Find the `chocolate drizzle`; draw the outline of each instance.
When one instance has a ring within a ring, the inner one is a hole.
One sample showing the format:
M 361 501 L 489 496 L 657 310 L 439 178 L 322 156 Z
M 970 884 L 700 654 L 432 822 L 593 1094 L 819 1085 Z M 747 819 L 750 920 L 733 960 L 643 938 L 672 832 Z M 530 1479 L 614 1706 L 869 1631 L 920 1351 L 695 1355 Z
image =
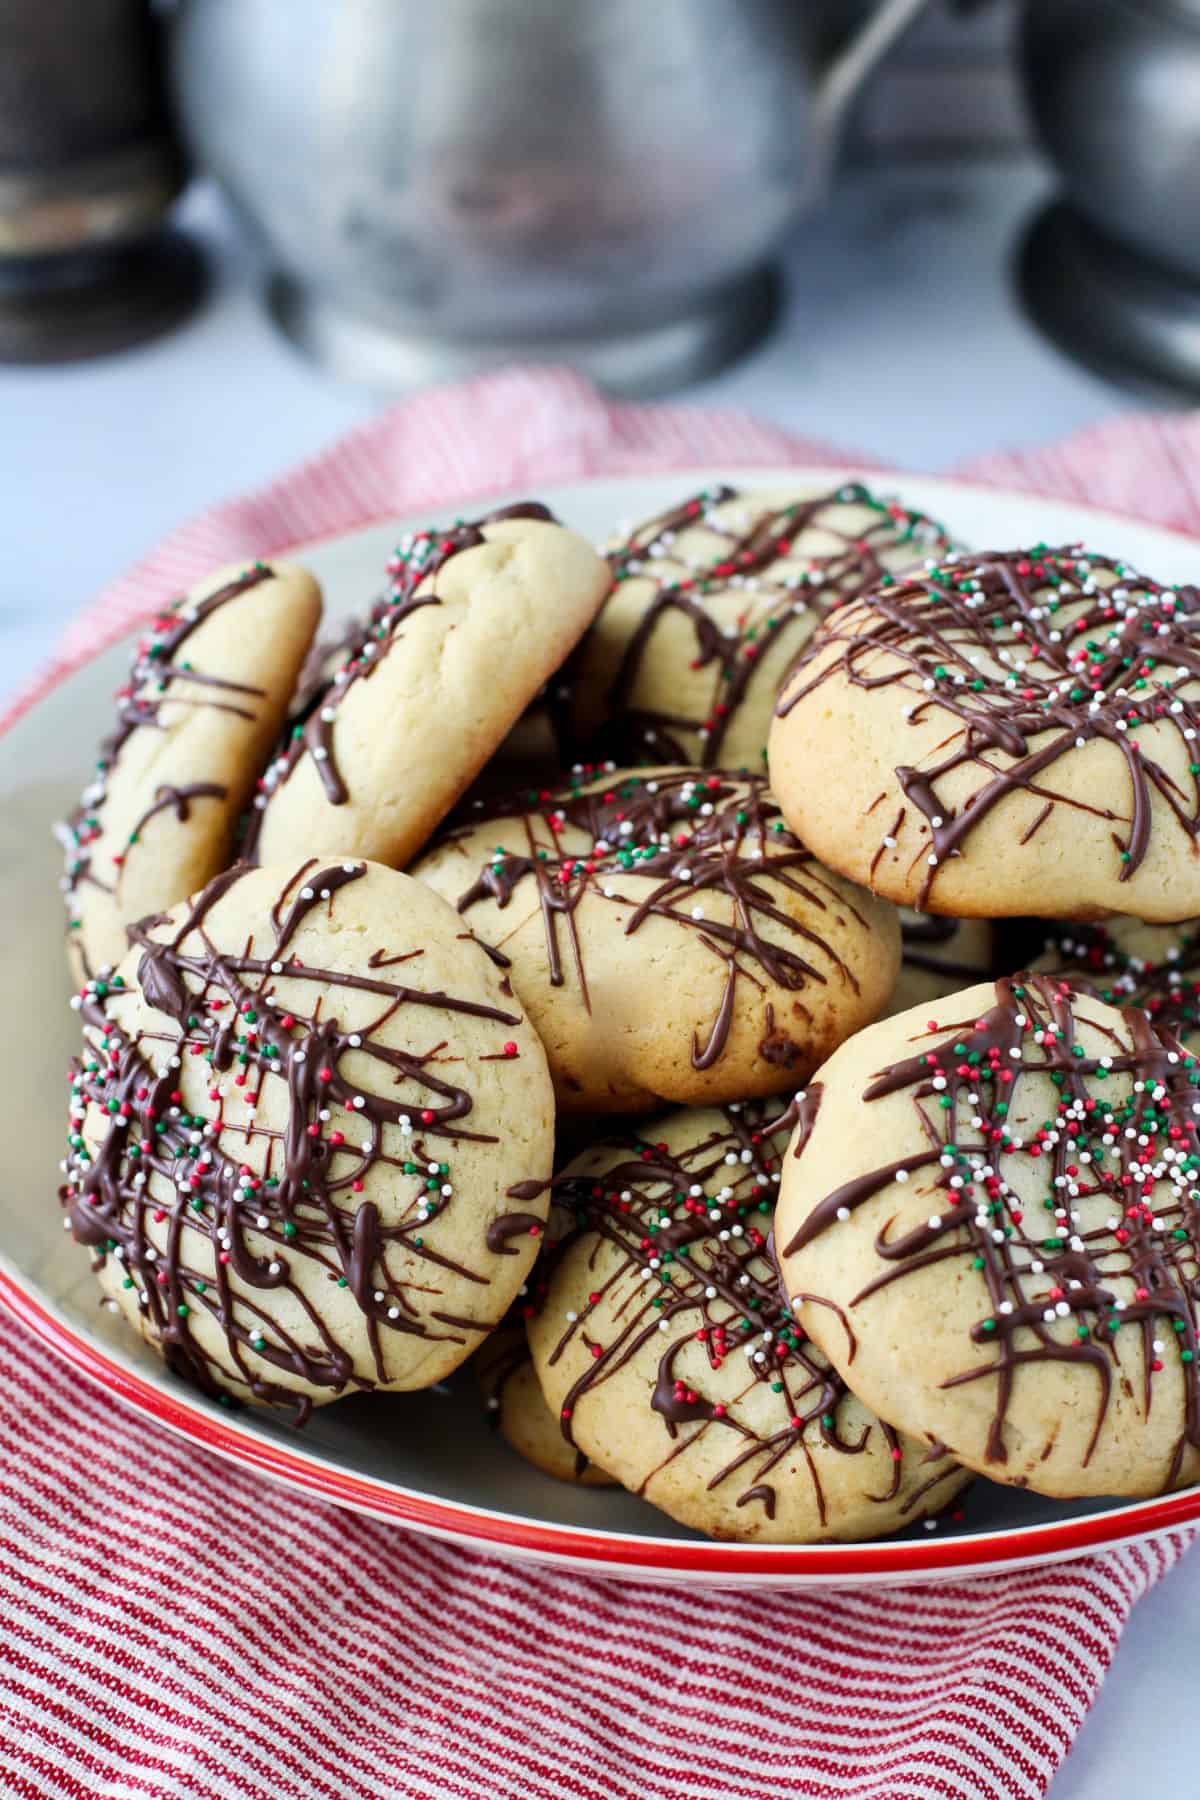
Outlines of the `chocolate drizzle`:
M 492 1253 L 510 1256 L 517 1252 L 508 1240 L 516 1237 L 527 1236 L 541 1237 L 544 1222 L 536 1215 L 525 1212 L 510 1212 L 499 1216 L 488 1225 L 485 1237 L 487 1247 Z
M 930 520 L 877 497 L 860 484 L 849 484 L 809 498 L 769 507 L 760 498 L 719 484 L 646 523 L 608 556 L 616 585 L 635 578 L 657 582 L 627 646 L 606 698 L 606 719 L 598 742 L 604 753 L 623 763 L 693 762 L 707 768 L 721 766 L 724 741 L 740 708 L 762 684 L 755 678 L 776 641 L 790 636 L 798 650 L 803 637 L 826 613 L 875 588 L 887 575 L 888 562 L 914 565 L 932 551 L 948 548 L 946 537 Z M 695 637 L 694 669 L 712 669 L 713 683 L 706 717 L 641 708 L 633 698 L 660 625 L 669 613 L 685 617 Z M 697 527 L 719 541 L 681 575 L 675 545 L 679 535 Z M 745 603 L 735 627 L 727 631 L 712 613 L 711 593 L 742 588 Z M 841 514 L 846 506 L 868 507 L 876 516 L 852 537 Z M 804 557 L 799 539 L 816 531 L 834 540 L 835 547 Z M 728 503 L 741 500 L 746 517 L 732 522 Z
M 1007 1461 L 1005 1425 L 1017 1369 L 1036 1363 L 1087 1368 L 1095 1378 L 1096 1412 L 1084 1463 L 1089 1462 L 1106 1419 L 1113 1382 L 1124 1377 L 1123 1341 L 1133 1334 L 1143 1359 L 1143 1408 L 1150 1414 L 1156 1372 L 1164 1368 L 1162 1337 L 1180 1356 L 1185 1405 L 1168 1485 L 1178 1474 L 1186 1446 L 1200 1447 L 1200 1389 L 1195 1358 L 1200 1287 L 1200 1063 L 1167 1031 L 1134 1009 L 1122 1013 L 1118 1030 L 1089 1013 L 1086 987 L 1054 977 L 1030 974 L 996 981 L 996 1003 L 978 1018 L 939 1028 L 926 1049 L 880 1073 L 865 1091 L 864 1104 L 899 1092 L 911 1096 L 926 1148 L 850 1180 L 815 1205 L 782 1253 L 789 1258 L 901 1179 L 921 1173 L 921 1222 L 902 1230 L 883 1220 L 874 1243 L 882 1269 L 849 1303 L 857 1309 L 871 1294 L 941 1260 L 978 1273 L 983 1311 L 969 1333 L 973 1345 L 993 1353 L 947 1378 L 943 1387 L 993 1380 L 996 1390 L 985 1455 L 997 1464 Z M 1042 1095 L 1027 1092 L 1034 1077 L 1057 1098 L 1042 1119 Z M 1081 1028 L 1104 1047 L 1097 1052 L 1080 1042 Z
M 506 520 L 523 519 L 554 523 L 553 515 L 538 502 L 521 502 L 496 510 L 475 521 L 461 521 L 446 530 L 415 533 L 402 543 L 387 568 L 391 583 L 383 599 L 376 603 L 363 630 L 355 636 L 350 625 L 344 640 L 349 651 L 341 667 L 324 681 L 319 667 L 309 669 L 310 684 L 260 785 L 242 848 L 248 861 L 256 861 L 263 813 L 272 795 L 286 784 L 306 753 L 311 757 L 329 805 L 337 807 L 351 799 L 335 754 L 335 729 L 340 708 L 356 684 L 369 680 L 391 651 L 406 620 L 422 608 L 442 604 L 436 589 L 437 575 L 456 554 L 486 543 L 485 526 Z
M 272 908 L 272 941 L 264 954 L 218 951 L 204 928 L 208 912 L 245 874 L 244 864 L 215 879 L 165 937 L 162 919 L 130 929 L 142 949 L 138 985 L 159 1018 L 134 1036 L 121 1023 L 121 1002 L 134 996 L 118 976 L 88 984 L 81 1004 L 86 1052 L 73 1068 L 70 1147 L 63 1198 L 76 1239 L 120 1263 L 149 1331 L 176 1370 L 216 1395 L 232 1380 L 263 1402 L 296 1403 L 296 1393 L 263 1373 L 264 1363 L 320 1388 L 371 1387 L 327 1321 L 313 1287 L 320 1278 L 349 1289 L 366 1322 L 375 1380 L 386 1381 L 385 1333 L 457 1341 L 494 1325 L 495 1318 L 466 1319 L 439 1306 L 436 1270 L 447 1270 L 487 1291 L 490 1277 L 439 1252 L 433 1223 L 454 1206 L 452 1164 L 442 1160 L 457 1142 L 495 1143 L 492 1134 L 467 1129 L 472 1095 L 439 1071 L 440 1044 L 425 1052 L 400 1050 L 378 1035 L 401 1010 L 432 1019 L 454 1012 L 511 1028 L 518 1017 L 489 1005 L 301 962 L 289 948 L 301 923 L 367 872 L 363 864 L 320 865 L 315 860 L 299 867 Z M 179 1070 L 184 1057 L 203 1057 L 211 1067 L 213 1117 L 189 1116 L 183 1109 Z M 334 1010 L 339 991 L 379 996 L 374 1022 L 344 1030 Z M 274 997 L 278 981 L 313 984 L 314 1002 L 308 1015 Z M 249 1090 L 245 1125 L 225 1122 L 226 1093 Z M 363 1192 L 373 1172 L 385 1175 L 389 1218 Z M 211 1354 L 193 1328 L 197 1318 L 217 1327 L 224 1354 Z M 362 1086 L 363 1058 L 375 1069 L 375 1087 Z M 280 1085 L 286 1094 L 283 1115 L 268 1091 Z M 513 1214 L 496 1222 L 507 1235 Z
M 848 1389 L 794 1320 L 780 1290 L 768 1243 L 781 1157 L 805 1096 L 785 1106 L 779 1100 L 721 1108 L 721 1125 L 678 1151 L 632 1133 L 613 1135 L 553 1182 L 554 1207 L 574 1217 L 573 1233 L 552 1214 L 552 1232 L 563 1235 L 559 1249 L 591 1234 L 617 1251 L 617 1260 L 593 1258 L 595 1287 L 550 1354 L 552 1367 L 577 1339 L 589 1349 L 588 1364 L 566 1393 L 561 1426 L 569 1443 L 579 1405 L 653 1345 L 659 1356 L 650 1405 L 663 1423 L 670 1448 L 642 1484 L 642 1492 L 659 1472 L 712 1432 L 729 1436 L 731 1456 L 706 1483 L 709 1491 L 736 1480 L 738 1506 L 758 1504 L 773 1518 L 782 1464 L 799 1450 L 807 1466 L 820 1525 L 828 1523 L 827 1504 L 812 1448 L 813 1439 L 829 1450 L 851 1456 L 863 1453 L 876 1429 L 893 1455 L 890 1483 L 873 1501 L 894 1501 L 901 1488 L 900 1440 L 887 1424 L 847 1427 L 840 1414 Z M 746 1381 L 724 1402 L 678 1368 L 683 1352 L 699 1343 L 713 1374 L 734 1357 Z M 769 1392 L 776 1421 L 764 1430 L 751 1427 L 742 1400 L 757 1388 Z
M 536 898 L 544 920 L 547 969 L 551 985 L 563 986 L 572 970 L 586 1005 L 591 1003 L 575 913 L 583 901 L 620 908 L 624 934 L 633 936 L 649 917 L 665 918 L 694 933 L 726 970 L 722 998 L 715 1018 L 692 1040 L 691 1061 L 698 1070 L 713 1067 L 727 1047 L 740 981 L 761 988 L 764 980 L 792 993 L 829 981 L 829 966 L 856 993 L 858 980 L 826 940 L 783 908 L 790 898 L 816 913 L 866 922 L 785 824 L 763 779 L 668 769 L 641 776 L 622 773 L 574 782 L 569 788 L 479 803 L 450 827 L 441 842 L 458 842 L 488 821 L 517 819 L 525 842 L 520 850 L 498 848 L 456 902 L 461 914 L 487 900 L 504 910 L 518 893 Z M 771 1021 L 768 1028 L 769 1060 L 782 1069 L 799 1067 L 806 1052 Z M 732 922 L 707 916 L 703 900 L 708 893 L 732 900 Z M 785 929 L 789 942 L 779 943 L 765 934 L 766 923 Z M 811 956 L 814 950 L 827 962 L 824 971 Z
M 886 585 L 830 618 L 803 654 L 795 678 L 783 691 L 776 710 L 783 717 L 827 682 L 839 680 L 865 692 L 896 686 L 911 697 L 904 716 L 916 727 L 941 712 L 953 722 L 924 767 L 898 765 L 893 771 L 906 802 L 925 818 L 931 845 L 918 903 L 924 909 L 946 859 L 961 853 L 975 826 L 1010 796 L 1024 792 L 1045 803 L 1021 841 L 1027 841 L 1059 805 L 1111 822 L 1119 879 L 1126 882 L 1142 865 L 1149 845 L 1156 800 L 1170 812 L 1191 847 L 1200 832 L 1200 765 L 1194 741 L 1200 721 L 1200 596 L 1195 587 L 1160 587 L 1126 566 L 1070 547 L 1053 550 L 1040 546 L 1028 551 L 952 558 L 918 578 Z M 1111 810 L 1098 786 L 1094 803 L 1041 783 L 1045 773 L 1097 740 L 1115 747 L 1124 764 L 1128 785 L 1127 811 Z M 962 805 L 951 801 L 966 770 L 979 781 Z M 1173 768 L 1172 744 L 1180 746 L 1185 777 Z
M 213 784 L 197 783 L 184 788 L 157 788 L 154 803 L 142 816 L 114 861 L 113 879 L 94 869 L 92 848 L 104 831 L 101 815 L 109 779 L 125 744 L 140 729 L 161 730 L 161 709 L 168 700 L 175 706 L 206 707 L 251 720 L 256 715 L 243 702 L 262 697 L 262 690 L 198 671 L 177 655 L 197 628 L 226 604 L 274 576 L 274 570 L 260 562 L 201 599 L 182 598 L 153 619 L 138 642 L 127 682 L 116 692 L 118 727 L 101 745 L 96 774 L 70 818 L 57 831 L 66 853 L 63 888 L 69 913 L 80 885 L 87 883 L 111 894 L 116 891 L 125 857 L 151 816 L 173 806 L 181 821 L 187 818 L 187 801 L 204 795 L 225 798 L 225 790 Z M 72 916 L 72 930 L 81 922 Z

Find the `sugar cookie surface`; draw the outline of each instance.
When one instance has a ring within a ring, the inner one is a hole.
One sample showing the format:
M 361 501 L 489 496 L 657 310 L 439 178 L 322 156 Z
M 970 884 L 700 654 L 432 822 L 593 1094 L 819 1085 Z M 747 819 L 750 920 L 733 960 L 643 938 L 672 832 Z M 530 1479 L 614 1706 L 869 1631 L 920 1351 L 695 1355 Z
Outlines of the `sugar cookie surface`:
M 900 953 L 896 912 L 822 867 L 787 828 L 762 779 L 671 768 L 581 776 L 560 789 L 531 789 L 464 808 L 412 872 L 455 905 L 465 925 L 498 954 L 545 1045 L 561 1108 L 575 1112 L 647 1110 L 664 1101 L 691 1103 L 782 1091 L 805 1077 L 842 1038 L 879 1014 L 894 983 Z
M 1036 967 L 1066 976 L 1114 1006 L 1139 1006 L 1160 1029 L 1170 1030 L 1188 1050 L 1200 1047 L 1200 919 L 1189 919 L 1173 925 L 1154 925 L 1117 915 L 1094 924 L 1052 924 L 1048 926 L 1044 952 Z
M 389 568 L 390 588 L 324 691 L 314 687 L 305 716 L 295 721 L 264 779 L 245 848 L 257 863 L 285 860 L 301 845 L 332 853 L 365 856 L 397 867 L 408 863 L 593 619 L 608 587 L 608 569 L 592 547 L 530 501 L 442 531 L 419 532 L 403 542 Z
M 164 916 L 134 929 L 135 946 L 110 979 L 89 983 L 81 1004 L 85 1048 L 73 1072 L 64 1200 L 75 1237 L 91 1247 L 103 1290 L 177 1370 L 204 1388 L 269 1402 L 321 1403 L 353 1389 L 426 1387 L 456 1367 L 503 1318 L 533 1263 L 546 1213 L 554 1126 L 551 1088 L 540 1043 L 497 972 L 451 911 L 424 886 L 374 864 L 299 857 L 285 866 L 234 869 Z
M 829 616 L 781 691 L 768 747 L 772 782 L 787 820 L 825 862 L 898 903 L 958 916 L 1001 917 L 1032 913 L 1084 921 L 1117 912 L 1157 922 L 1195 916 L 1200 906 L 1200 593 L 1155 583 L 1124 564 L 1073 546 L 951 557 L 916 579 L 887 584 Z
M 118 729 L 101 747 L 97 770 L 73 816 L 57 829 L 67 855 L 63 884 L 68 911 L 68 954 L 77 979 L 119 963 L 127 948 L 126 926 L 195 892 L 224 867 L 231 857 L 235 829 L 279 729 L 320 615 L 320 590 L 303 568 L 274 562 L 223 568 L 152 620 L 140 636 L 128 681 L 117 696 Z
M 1053 1496 L 1150 1494 L 1200 1477 L 1200 1388 L 1196 1361 L 1200 1265 L 1200 1062 L 1137 1010 L 1117 1011 L 1075 983 L 1044 974 L 978 985 L 942 1003 L 932 1023 L 921 1009 L 879 1023 L 840 1048 L 809 1085 L 804 1114 L 785 1159 L 775 1234 L 782 1280 L 800 1322 L 862 1397 L 903 1429 L 931 1434 L 978 1472 Z
M 774 699 L 782 677 L 824 615 L 894 572 L 913 568 L 950 547 L 941 527 L 895 500 L 854 483 L 816 489 L 738 490 L 717 484 L 614 538 L 607 547 L 615 587 L 569 668 L 569 689 L 560 697 L 581 753 L 591 746 L 627 766 L 673 762 L 762 773 Z
M 669 1113 L 636 1132 L 625 1129 L 603 1137 L 554 1180 L 555 1208 L 575 1212 L 576 1233 L 552 1264 L 545 1303 L 529 1320 L 530 1341 L 543 1392 L 561 1420 L 562 1438 L 672 1516 L 716 1537 L 782 1542 L 878 1536 L 944 1507 L 967 1477 L 929 1443 L 900 1438 L 858 1402 L 792 1318 L 778 1287 L 768 1242 L 783 1156 L 797 1115 L 796 1104 L 777 1100 Z

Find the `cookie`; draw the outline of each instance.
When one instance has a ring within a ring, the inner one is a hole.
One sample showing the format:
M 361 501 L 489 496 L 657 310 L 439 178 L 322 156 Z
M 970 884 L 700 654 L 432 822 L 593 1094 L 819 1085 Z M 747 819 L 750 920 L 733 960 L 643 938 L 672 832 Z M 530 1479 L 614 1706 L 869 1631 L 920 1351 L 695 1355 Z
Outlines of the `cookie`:
M 475 1354 L 472 1364 L 492 1423 L 511 1447 L 527 1461 L 556 1479 L 588 1486 L 613 1486 L 613 1478 L 588 1460 L 584 1453 L 564 1438 L 557 1419 L 546 1405 L 533 1365 L 524 1321 L 519 1317 L 490 1334 Z
M 118 730 L 102 745 L 96 773 L 71 819 L 56 829 L 67 853 L 63 884 L 68 913 L 68 955 L 77 980 L 115 965 L 127 950 L 126 925 L 194 893 L 228 863 L 237 822 L 276 737 L 320 616 L 320 590 L 307 571 L 281 562 L 220 570 L 153 620 L 140 638 L 127 683 L 118 693 Z
M 175 1369 L 209 1392 L 309 1407 L 352 1390 L 424 1388 L 448 1374 L 503 1318 L 532 1265 L 546 1213 L 553 1144 L 552 1092 L 540 1044 L 501 977 L 449 908 L 419 883 L 374 864 L 300 858 L 258 871 L 235 865 L 195 898 L 132 929 L 132 950 L 110 979 L 89 983 L 81 1002 L 85 1050 L 73 1073 L 64 1203 L 75 1238 L 92 1248 L 102 1289 Z
M 663 1102 L 700 1103 L 781 1091 L 807 1076 L 841 1039 L 878 1015 L 892 987 L 899 963 L 899 929 L 894 911 L 823 868 L 787 829 L 762 778 L 666 769 L 575 776 L 566 786 L 473 804 L 412 871 L 456 906 L 465 924 L 500 957 L 545 1046 L 561 1109 L 579 1113 L 648 1110 Z
M 1200 919 L 1191 919 L 1176 925 L 1153 925 L 1116 915 L 1098 924 L 1048 925 L 1044 952 L 1036 967 L 1067 976 L 1113 1005 L 1141 1007 L 1159 1028 L 1174 1034 L 1187 1049 L 1195 1048 L 1200 1040 Z
M 828 618 L 780 694 L 769 749 L 772 782 L 789 823 L 825 862 L 898 903 L 949 915 L 994 918 L 1037 912 L 1084 921 L 1115 912 L 1166 922 L 1200 913 L 1200 593 L 1156 584 L 1125 565 L 1078 548 L 1029 550 L 952 558 L 914 580 L 886 585 Z
M 791 1317 L 777 1284 L 768 1244 L 781 1161 L 796 1117 L 796 1104 L 774 1101 L 675 1112 L 647 1126 L 644 1136 L 624 1128 L 583 1153 L 554 1183 L 555 1203 L 576 1213 L 577 1233 L 555 1262 L 544 1307 L 529 1320 L 530 1347 L 546 1399 L 562 1421 L 562 1438 L 673 1517 L 714 1537 L 781 1542 L 871 1537 L 896 1529 L 944 1506 L 967 1477 L 927 1441 L 901 1438 L 858 1402 Z
M 890 1016 L 933 1001 L 974 984 L 994 970 L 993 932 L 989 921 L 977 919 L 961 920 L 902 909 L 900 916 L 902 943 L 902 963 L 897 982 L 885 1011 Z
M 1027 973 L 953 995 L 932 1025 L 921 1010 L 879 1023 L 839 1049 L 811 1085 L 784 1168 L 776 1224 L 780 1274 L 799 1321 L 864 1400 L 909 1433 L 931 1433 L 961 1461 L 997 1480 L 1058 1497 L 1151 1494 L 1200 1477 L 1200 1384 L 1197 1373 L 1197 1296 L 1200 1273 L 1200 1062 L 1137 1009 L 1117 1010 L 1068 980 Z
M 589 746 L 627 766 L 675 762 L 761 773 L 774 700 L 784 674 L 825 613 L 878 584 L 886 572 L 912 568 L 948 549 L 948 539 L 934 522 L 853 482 L 824 489 L 739 490 L 715 485 L 614 539 L 608 549 L 614 588 L 570 667 L 570 714 L 576 746 Z
M 257 863 L 286 860 L 299 842 L 328 853 L 365 856 L 397 867 L 408 863 L 590 623 L 608 587 L 607 568 L 589 545 L 536 504 L 526 502 L 444 531 L 424 531 L 405 540 L 390 567 L 392 583 L 386 608 L 375 608 L 367 635 L 337 671 L 331 687 L 292 730 L 265 774 L 245 852 Z

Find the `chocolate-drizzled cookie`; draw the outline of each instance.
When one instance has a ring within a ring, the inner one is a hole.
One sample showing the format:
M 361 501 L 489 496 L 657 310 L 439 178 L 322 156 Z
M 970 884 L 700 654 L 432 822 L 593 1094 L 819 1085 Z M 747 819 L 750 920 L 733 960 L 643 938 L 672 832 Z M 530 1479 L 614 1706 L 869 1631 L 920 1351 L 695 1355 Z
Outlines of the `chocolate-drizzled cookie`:
M 389 566 L 390 586 L 324 690 L 313 685 L 307 704 L 278 747 L 255 801 L 244 853 L 257 863 L 286 858 L 298 842 L 337 854 L 364 855 L 397 867 L 406 864 L 486 762 L 513 723 L 577 641 L 608 591 L 608 570 L 593 549 L 536 502 L 524 502 L 442 530 L 419 531 L 403 541 Z
M 627 766 L 676 762 L 761 773 L 775 695 L 784 674 L 825 614 L 877 585 L 887 573 L 913 569 L 950 548 L 941 527 L 892 498 L 880 498 L 858 482 L 810 490 L 739 490 L 714 485 L 613 539 L 607 550 L 615 587 L 569 668 L 570 697 L 560 701 L 578 746 Z
M 782 1091 L 805 1077 L 842 1038 L 878 1014 L 894 982 L 900 952 L 895 911 L 824 869 L 788 829 L 762 778 L 672 769 L 581 774 L 564 786 L 476 803 L 459 815 L 413 872 L 455 905 L 463 921 L 506 969 L 546 1047 L 560 1107 L 575 1112 L 646 1110 L 665 1100 L 694 1103 Z
M 788 821 L 826 862 L 901 904 L 962 916 L 1011 917 L 1031 911 L 1082 921 L 1115 912 L 1163 922 L 1200 913 L 1200 597 L 1194 587 L 1163 587 L 1122 564 L 1078 547 L 950 556 L 918 578 L 886 585 L 828 618 L 781 692 L 770 740 L 771 777 Z
M 927 1440 L 902 1439 L 858 1402 L 791 1316 L 777 1284 L 769 1240 L 782 1158 L 799 1106 L 777 1100 L 668 1114 L 639 1132 L 616 1131 L 577 1158 L 553 1183 L 555 1207 L 574 1215 L 574 1234 L 551 1262 L 545 1303 L 529 1319 L 530 1344 L 545 1396 L 560 1418 L 563 1439 L 677 1519 L 718 1537 L 781 1541 L 868 1537 L 888 1532 L 944 1506 L 966 1476 Z
M 1029 973 L 977 986 L 944 1002 L 933 1022 L 920 1010 L 876 1025 L 839 1050 L 818 1074 L 785 1162 L 775 1231 L 782 1279 L 798 1318 L 864 1400 L 906 1430 L 933 1432 L 961 1461 L 997 1479 L 1057 1496 L 1152 1493 L 1200 1477 L 1200 1378 L 1196 1359 L 1200 1289 L 1200 1061 L 1168 1030 L 1137 1009 L 1116 1010 L 1075 981 Z
M 354 1389 L 426 1387 L 456 1367 L 503 1318 L 538 1250 L 554 1139 L 552 1094 L 542 1050 L 509 987 L 447 906 L 423 886 L 373 864 L 298 857 L 288 866 L 231 869 L 193 899 L 133 930 L 134 948 L 112 977 L 89 983 L 80 1002 L 85 1048 L 72 1073 L 69 1144 L 62 1195 L 74 1236 L 92 1249 L 102 1288 L 179 1372 L 208 1391 L 309 1407 Z
M 67 855 L 62 885 L 68 910 L 68 954 L 78 980 L 117 964 L 127 949 L 126 925 L 194 893 L 227 864 L 238 819 L 280 726 L 319 618 L 320 590 L 306 570 L 279 562 L 222 569 L 151 620 L 138 639 L 129 677 L 117 694 L 117 730 L 101 745 L 96 771 L 73 815 L 56 829 Z

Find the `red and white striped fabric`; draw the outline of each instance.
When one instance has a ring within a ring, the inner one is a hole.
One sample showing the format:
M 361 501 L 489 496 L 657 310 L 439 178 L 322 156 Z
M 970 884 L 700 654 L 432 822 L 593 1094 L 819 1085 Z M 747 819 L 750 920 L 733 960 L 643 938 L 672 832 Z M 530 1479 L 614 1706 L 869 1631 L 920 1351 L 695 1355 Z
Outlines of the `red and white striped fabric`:
M 782 1793 L 836 1800 L 1030 1800 L 1043 1794 L 1096 1693 L 1133 1605 L 1190 1545 L 1190 1531 L 1054 1568 L 925 1589 L 823 1596 L 715 1594 L 624 1585 L 508 1565 L 296 1497 L 180 1443 L 73 1376 L 10 1319 L 0 1317 L 0 1792 L 35 1799 L 102 1795 L 103 1800 L 382 1800 L 777 1800 Z M 516 370 L 421 395 L 265 490 L 188 523 L 105 593 L 68 633 L 55 664 L 11 702 L 0 725 L 170 593 L 221 561 L 269 553 L 379 517 L 582 476 L 705 464 L 863 462 L 737 416 L 705 410 L 608 404 L 570 373 Z M 1046 450 L 995 457 L 967 472 L 977 478 L 1085 499 L 1200 532 L 1200 417 L 1127 418 Z

